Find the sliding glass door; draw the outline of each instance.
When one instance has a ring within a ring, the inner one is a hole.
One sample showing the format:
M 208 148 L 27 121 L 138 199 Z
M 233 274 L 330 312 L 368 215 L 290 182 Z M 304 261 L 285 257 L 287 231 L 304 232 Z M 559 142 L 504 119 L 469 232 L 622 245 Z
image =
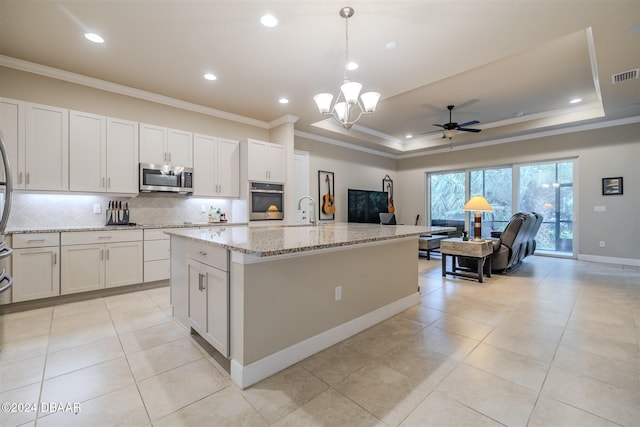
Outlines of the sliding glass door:
M 560 162 L 525 165 L 519 166 L 519 175 L 518 210 L 525 211 L 533 211 L 543 215 L 543 222 L 536 236 L 537 250 L 569 254 L 573 254 L 573 194 L 573 161 Z
M 429 224 L 435 226 L 457 226 L 460 230 L 464 229 L 464 222 L 465 218 L 462 209 L 466 200 L 466 172 L 451 172 L 435 174 L 430 174 L 428 178 L 429 198 Z
M 483 214 L 482 223 L 482 236 L 489 239 L 492 231 L 502 231 L 513 214 L 519 211 L 541 213 L 544 218 L 536 237 L 537 251 L 565 255 L 572 255 L 574 228 L 573 222 L 574 194 L 573 188 L 574 160 L 469 170 L 427 174 L 429 225 L 465 227 L 465 221 L 471 221 L 472 217 L 461 209 L 472 195 L 484 195 L 495 211 Z

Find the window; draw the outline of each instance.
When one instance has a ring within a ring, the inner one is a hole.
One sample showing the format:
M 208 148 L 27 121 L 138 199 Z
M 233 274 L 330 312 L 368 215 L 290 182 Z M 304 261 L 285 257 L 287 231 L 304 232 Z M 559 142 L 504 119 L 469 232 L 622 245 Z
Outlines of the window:
M 491 231 L 502 231 L 508 223 L 512 215 L 512 167 L 507 168 L 487 169 L 470 171 L 470 188 L 469 197 L 476 195 L 482 195 L 487 199 L 493 208 L 493 212 L 486 212 L 482 213 L 482 236 L 488 238 L 491 236 Z M 470 212 L 470 222 L 472 220 L 474 213 Z
M 461 231 L 464 227 L 464 211 L 462 211 L 466 198 L 466 172 L 450 172 L 449 173 L 431 174 L 428 179 L 429 185 L 430 202 L 429 216 L 431 225 L 436 226 L 457 226 Z

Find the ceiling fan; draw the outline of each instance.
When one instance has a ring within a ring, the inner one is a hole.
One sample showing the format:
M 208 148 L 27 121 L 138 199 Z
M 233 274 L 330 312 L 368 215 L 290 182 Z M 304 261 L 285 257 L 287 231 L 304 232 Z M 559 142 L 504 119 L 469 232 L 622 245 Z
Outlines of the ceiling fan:
M 447 138 L 452 139 L 455 134 L 459 131 L 470 132 L 476 133 L 481 132 L 481 129 L 469 128 L 465 127 L 468 126 L 477 124 L 481 123 L 479 121 L 475 120 L 460 124 L 452 121 L 452 110 L 454 109 L 454 105 L 450 105 L 446 107 L 449 111 L 449 122 L 444 124 L 433 124 L 433 126 L 437 126 L 443 128 L 444 130 L 442 138 Z

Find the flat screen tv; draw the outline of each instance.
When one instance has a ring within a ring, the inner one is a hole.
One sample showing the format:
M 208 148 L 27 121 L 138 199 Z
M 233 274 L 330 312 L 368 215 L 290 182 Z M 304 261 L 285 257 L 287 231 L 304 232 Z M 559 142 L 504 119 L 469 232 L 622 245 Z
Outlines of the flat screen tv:
M 386 213 L 388 210 L 388 193 L 383 191 L 375 191 L 348 189 L 348 222 L 369 223 L 380 223 L 379 213 Z

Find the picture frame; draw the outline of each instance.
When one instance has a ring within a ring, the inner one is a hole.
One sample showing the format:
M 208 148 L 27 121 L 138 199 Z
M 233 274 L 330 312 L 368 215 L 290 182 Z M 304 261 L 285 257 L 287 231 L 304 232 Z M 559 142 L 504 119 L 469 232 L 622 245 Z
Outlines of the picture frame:
M 318 170 L 318 216 L 319 220 L 335 220 L 335 212 L 336 208 L 335 203 L 335 179 L 334 172 Z
M 623 195 L 623 177 L 608 177 L 606 178 L 602 178 L 602 195 Z

